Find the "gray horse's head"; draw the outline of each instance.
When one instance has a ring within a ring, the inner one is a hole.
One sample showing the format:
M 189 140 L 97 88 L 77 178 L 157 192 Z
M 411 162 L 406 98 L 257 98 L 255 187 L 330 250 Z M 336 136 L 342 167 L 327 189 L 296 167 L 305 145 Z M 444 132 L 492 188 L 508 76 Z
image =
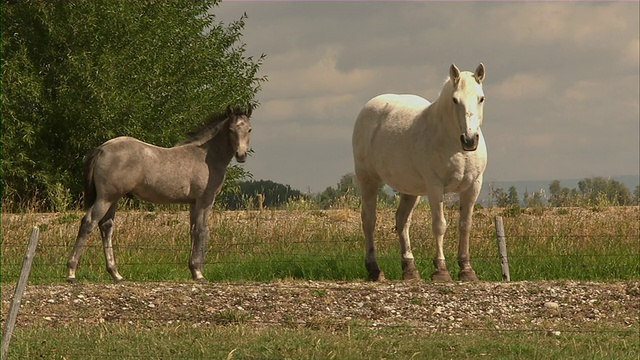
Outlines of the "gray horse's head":
M 474 151 L 478 148 L 480 133 L 480 129 L 483 119 L 483 105 L 485 97 L 482 87 L 482 83 L 485 77 L 485 66 L 481 63 L 473 73 L 467 71 L 461 72 L 453 63 L 450 68 L 450 79 L 453 86 L 451 97 L 452 105 L 455 119 L 460 132 L 460 139 L 463 150 L 468 151 Z
M 227 107 L 226 112 L 229 122 L 229 134 L 231 145 L 235 152 L 235 158 L 238 163 L 245 163 L 247 155 L 249 151 L 250 134 L 251 130 L 250 118 L 252 111 L 252 106 L 249 104 L 246 110 L 239 107 L 234 108 L 230 106 Z

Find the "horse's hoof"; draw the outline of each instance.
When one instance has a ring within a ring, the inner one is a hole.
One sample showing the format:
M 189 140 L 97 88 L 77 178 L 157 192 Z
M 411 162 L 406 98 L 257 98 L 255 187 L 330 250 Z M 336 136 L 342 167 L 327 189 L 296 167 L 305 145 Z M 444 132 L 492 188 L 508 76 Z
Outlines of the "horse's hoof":
M 403 270 L 403 280 L 408 281 L 414 281 L 421 280 L 421 278 L 419 273 L 414 267 L 413 269 L 409 269 Z
M 376 272 L 378 273 L 370 273 L 369 276 L 369 280 L 375 282 L 379 282 L 386 281 L 386 278 L 383 272 L 381 271 Z
M 74 277 L 75 278 L 68 277 L 67 280 L 68 283 L 73 284 L 77 283 L 77 279 Z
M 418 271 L 415 267 L 413 260 L 409 260 L 411 261 L 403 261 L 402 263 L 403 275 L 403 280 L 408 281 L 419 280 L 421 279 L 420 275 Z
M 366 262 L 365 260 L 365 266 L 369 275 L 369 280 L 372 281 L 385 281 L 386 279 L 383 272 L 379 267 L 377 263 L 378 262 Z
M 192 279 L 196 282 L 201 283 L 206 283 L 207 281 L 208 280 L 204 277 L 200 277 Z
M 113 279 L 114 283 L 118 284 L 120 283 L 122 283 L 126 280 L 125 279 L 121 277 L 119 278 L 115 278 Z
M 478 279 L 474 270 L 470 268 L 466 269 L 459 272 L 459 280 L 462 281 L 478 281 Z
M 444 270 L 436 270 L 432 275 L 432 281 L 441 282 L 448 282 L 452 281 L 452 279 L 448 271 Z

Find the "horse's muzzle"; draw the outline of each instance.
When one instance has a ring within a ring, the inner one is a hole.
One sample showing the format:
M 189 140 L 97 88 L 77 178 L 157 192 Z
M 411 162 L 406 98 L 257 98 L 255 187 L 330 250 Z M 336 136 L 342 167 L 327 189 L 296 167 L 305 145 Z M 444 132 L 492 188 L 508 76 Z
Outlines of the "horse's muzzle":
M 244 154 L 236 154 L 235 158 L 238 163 L 244 163 L 246 161 L 246 157 L 247 157 L 246 153 Z
M 476 134 L 470 137 L 465 134 L 460 135 L 460 139 L 463 150 L 468 151 L 474 151 L 477 149 L 479 141 L 479 134 Z

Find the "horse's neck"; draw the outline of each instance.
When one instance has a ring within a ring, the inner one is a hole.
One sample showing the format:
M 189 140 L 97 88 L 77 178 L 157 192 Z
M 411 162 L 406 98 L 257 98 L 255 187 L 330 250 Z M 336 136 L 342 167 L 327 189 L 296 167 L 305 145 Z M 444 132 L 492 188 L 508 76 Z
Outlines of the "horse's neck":
M 215 159 L 220 161 L 224 163 L 225 167 L 230 162 L 234 155 L 234 151 L 231 146 L 229 140 L 229 135 L 227 131 L 221 130 L 212 138 L 205 143 L 203 148 L 207 154 L 207 158 Z
M 437 143 L 446 143 L 450 142 L 450 138 L 459 139 L 458 130 L 450 117 L 451 109 L 445 101 L 439 98 L 431 104 L 425 111 L 423 115 L 426 119 L 425 123 L 427 127 L 426 131 L 430 133 L 434 133 L 434 138 Z

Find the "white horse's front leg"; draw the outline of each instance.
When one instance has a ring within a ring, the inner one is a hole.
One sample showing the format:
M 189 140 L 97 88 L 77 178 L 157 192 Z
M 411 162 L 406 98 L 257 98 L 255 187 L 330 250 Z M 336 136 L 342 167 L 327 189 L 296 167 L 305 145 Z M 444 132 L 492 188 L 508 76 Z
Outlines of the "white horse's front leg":
M 411 249 L 409 232 L 411 221 L 413 211 L 419 200 L 420 197 L 403 194 L 401 194 L 400 203 L 396 212 L 396 231 L 399 237 L 403 274 L 403 279 L 408 280 L 421 279 L 418 271 L 415 267 L 414 258 Z
M 470 263 L 469 245 L 470 233 L 472 225 L 472 220 L 473 208 L 480 191 L 481 185 L 481 178 L 471 188 L 460 194 L 460 213 L 459 232 L 458 263 L 460 268 L 459 277 L 460 281 L 476 281 L 478 280 L 477 276 Z
M 435 271 L 432 275 L 432 280 L 437 281 L 452 281 L 451 277 L 447 269 L 443 248 L 444 237 L 447 225 L 444 213 L 442 197 L 442 194 L 430 194 L 429 197 L 432 219 L 432 227 L 437 246 L 436 253 L 434 260 Z

